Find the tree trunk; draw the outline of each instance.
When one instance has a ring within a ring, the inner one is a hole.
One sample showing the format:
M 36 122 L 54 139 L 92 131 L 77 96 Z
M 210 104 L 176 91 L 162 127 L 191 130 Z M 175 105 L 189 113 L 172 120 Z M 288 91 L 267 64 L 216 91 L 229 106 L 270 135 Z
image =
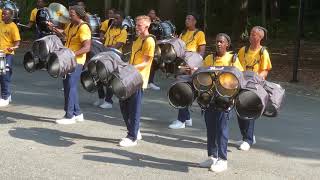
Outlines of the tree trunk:
M 235 8 L 233 12 L 234 12 L 232 28 L 232 39 L 236 40 L 234 44 L 240 40 L 240 36 L 243 31 L 244 33 L 247 24 L 248 14 L 248 6 L 249 0 L 239 0 L 234 2 L 234 6 Z
M 267 0 L 262 0 L 262 5 L 261 3 L 262 7 L 262 12 L 261 16 L 262 20 L 262 26 L 266 28 L 266 14 L 267 4 Z

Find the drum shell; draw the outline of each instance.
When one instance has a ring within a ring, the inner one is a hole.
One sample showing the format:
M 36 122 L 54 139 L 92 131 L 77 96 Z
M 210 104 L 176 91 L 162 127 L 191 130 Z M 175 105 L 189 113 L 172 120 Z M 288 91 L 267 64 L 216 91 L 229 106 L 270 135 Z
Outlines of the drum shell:
M 195 92 L 191 84 L 191 76 L 187 75 L 180 75 L 182 76 L 178 76 L 175 82 L 173 82 L 168 91 L 168 95 L 169 104 L 175 108 L 179 109 L 184 108 L 191 106 L 196 97 Z
M 50 53 L 48 59 L 48 72 L 52 77 L 56 78 L 60 76 L 61 77 L 63 77 L 70 73 L 74 71 L 77 65 L 75 55 L 72 50 L 71 50 L 67 48 L 62 48 L 57 51 Z
M 113 78 L 111 81 L 111 86 L 114 93 L 120 100 L 125 100 L 132 96 L 137 90 L 141 89 L 143 84 L 143 80 L 141 75 L 139 71 L 133 66 L 128 64 L 129 65 L 123 66 L 119 66 L 115 72 L 113 72 Z
M 243 87 L 237 96 L 236 95 L 235 103 L 235 107 L 237 114 L 240 119 L 247 120 L 254 120 L 259 118 L 263 113 L 264 112 L 269 99 L 269 95 L 268 94 L 261 84 L 256 83 L 249 81 L 247 81 L 247 82 L 244 89 Z
M 176 29 L 176 27 L 169 21 L 156 21 L 151 23 L 149 29 L 150 34 L 152 34 L 157 37 L 155 38 L 158 40 L 170 39 L 174 37 Z

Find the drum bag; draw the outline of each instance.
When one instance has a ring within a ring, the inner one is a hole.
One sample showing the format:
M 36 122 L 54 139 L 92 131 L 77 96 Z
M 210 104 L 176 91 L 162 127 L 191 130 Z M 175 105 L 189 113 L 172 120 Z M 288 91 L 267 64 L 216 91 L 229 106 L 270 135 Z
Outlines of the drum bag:
M 278 84 L 271 82 L 265 81 L 264 89 L 266 90 L 269 96 L 269 98 L 264 115 L 270 117 L 276 117 L 278 114 L 280 110 L 285 94 L 285 89 L 283 88 Z
M 114 77 L 111 83 L 111 86 L 114 93 L 120 100 L 125 100 L 134 94 L 137 90 L 141 89 L 143 84 L 143 80 L 141 75 L 137 69 L 132 65 L 128 64 L 124 65 L 120 65 L 113 73 Z
M 48 71 L 50 75 L 54 77 L 59 77 L 57 76 L 63 77 L 69 73 L 73 72 L 77 65 L 77 63 L 73 51 L 67 48 L 62 48 L 57 51 L 50 53 L 49 57 L 48 66 Z
M 62 42 L 57 35 L 49 35 L 34 41 L 32 48 L 33 48 L 32 50 L 34 55 L 39 57 L 41 61 L 46 61 L 47 56 L 52 52 L 57 51 L 62 48 L 64 48 L 64 46 Z

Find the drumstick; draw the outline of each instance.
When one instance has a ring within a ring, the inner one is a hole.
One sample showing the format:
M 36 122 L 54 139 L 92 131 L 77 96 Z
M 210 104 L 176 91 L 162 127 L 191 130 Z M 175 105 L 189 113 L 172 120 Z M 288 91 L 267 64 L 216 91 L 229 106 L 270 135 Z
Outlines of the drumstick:
M 19 23 L 16 24 L 19 26 L 26 27 L 27 28 L 31 28 L 29 26 Z
M 197 67 L 191 68 L 187 66 L 178 66 L 179 69 L 188 69 L 197 70 L 198 68 Z

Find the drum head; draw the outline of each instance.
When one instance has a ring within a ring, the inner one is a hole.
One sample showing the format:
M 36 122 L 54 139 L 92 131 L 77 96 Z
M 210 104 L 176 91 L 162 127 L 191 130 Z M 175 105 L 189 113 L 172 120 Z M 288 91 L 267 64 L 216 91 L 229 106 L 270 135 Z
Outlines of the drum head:
M 171 86 L 168 92 L 168 97 L 170 105 L 176 108 L 184 108 L 192 105 L 192 104 L 194 100 L 194 92 L 192 88 L 189 83 L 185 82 L 178 82 Z
M 29 52 L 25 53 L 23 63 L 25 70 L 30 73 L 34 72 L 36 69 L 37 62 L 36 61 L 32 53 L 33 52 L 27 51 Z
M 238 115 L 241 119 L 250 120 L 256 119 L 260 117 L 264 110 L 264 105 L 261 98 L 256 92 L 248 90 L 242 90 L 237 97 L 235 103 L 236 111 Z
M 213 89 L 214 85 L 213 76 L 212 78 L 213 74 L 211 73 L 205 72 L 202 72 L 198 73 L 193 76 L 193 80 L 192 80 L 194 88 L 199 91 L 202 92 L 208 91 Z
M 89 92 L 92 93 L 98 90 L 97 89 L 96 83 L 94 77 L 90 74 L 91 73 L 87 71 L 83 71 L 81 74 L 81 83 L 84 89 Z
M 52 77 L 57 78 L 60 74 L 60 66 L 59 59 L 56 53 L 50 53 L 48 57 L 48 72 Z

